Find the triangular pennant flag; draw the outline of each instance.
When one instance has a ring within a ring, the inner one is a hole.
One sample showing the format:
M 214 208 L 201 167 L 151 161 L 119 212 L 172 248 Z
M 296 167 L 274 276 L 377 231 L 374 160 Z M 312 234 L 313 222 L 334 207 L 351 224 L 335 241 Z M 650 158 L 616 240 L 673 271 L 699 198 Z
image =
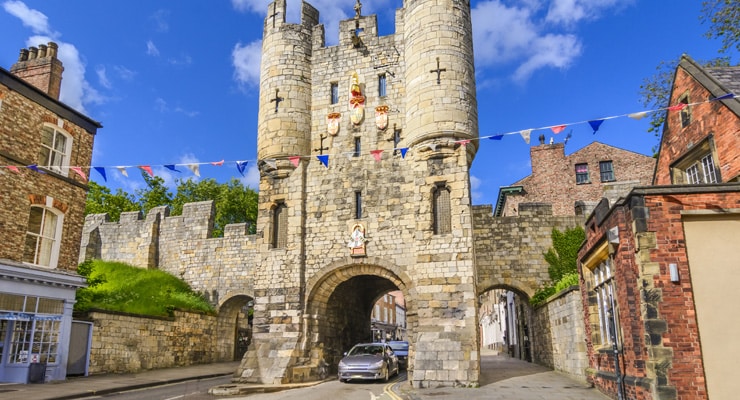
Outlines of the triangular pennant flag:
M 467 144 L 470 143 L 470 140 L 463 140 L 458 142 L 463 146 L 461 147 L 466 147 Z
M 488 138 L 491 140 L 502 140 L 502 139 L 504 135 L 500 134 L 502 135 L 495 135 Z
M 688 105 L 685 103 L 679 103 L 679 104 L 669 107 L 668 106 L 668 110 L 673 111 L 679 111 L 686 107 Z
M 87 177 L 80 167 L 72 166 L 70 169 L 85 180 L 86 182 L 87 178 Z
M 355 152 L 346 152 L 342 153 L 347 157 L 348 160 L 352 160 L 355 156 Z
M 93 167 L 94 171 L 95 170 L 101 175 L 105 182 L 107 182 L 107 179 L 105 169 L 104 167 Z
M 732 93 L 729 93 L 721 96 L 709 100 L 712 101 L 723 100 L 727 99 L 731 99 L 735 97 L 736 96 Z
M 263 161 L 266 164 L 272 169 L 277 169 L 276 159 L 267 159 Z
M 143 166 L 138 166 L 140 169 L 148 173 L 149 176 L 153 176 L 153 173 L 151 167 L 147 165 L 141 165 Z
M 300 160 L 300 156 L 290 156 L 289 159 L 293 166 L 297 168 L 299 164 Z
M 248 161 L 236 161 L 236 165 L 238 170 L 242 176 L 244 176 L 244 172 L 248 163 Z
M 399 149 L 401 153 L 403 159 L 404 157 L 405 159 L 406 152 L 407 154 L 408 149 L 406 146 L 405 148 L 401 148 Z
M 9 166 L 5 167 L 7 168 L 14 172 L 18 174 L 19 172 L 20 174 L 20 169 L 19 171 L 18 167 L 14 166 Z
M 166 164 L 168 165 L 164 165 L 164 167 L 172 171 L 177 172 L 181 172 L 180 170 L 176 169 L 176 165 L 172 164 Z
M 328 168 L 328 164 L 329 156 L 327 155 L 318 155 L 317 158 L 324 166 Z
M 123 176 L 128 177 L 128 173 L 127 172 L 126 167 L 122 166 L 117 166 L 119 167 L 116 167 Z
M 645 111 L 641 111 L 643 112 L 638 112 L 629 114 L 628 116 L 633 119 L 638 120 L 639 120 L 646 117 L 648 113 Z
M 199 166 L 199 164 L 195 163 L 193 164 L 185 164 L 186 167 L 191 170 L 193 174 L 199 177 L 200 177 Z
M 432 144 L 428 144 L 428 148 L 432 151 L 436 151 L 437 147 L 437 144 L 433 143 Z
M 551 127 L 552 132 L 556 134 L 558 134 L 562 132 L 565 129 L 566 125 L 561 125 L 557 126 Z
M 589 124 L 593 130 L 593 134 L 595 134 L 598 130 L 601 125 L 604 121 L 603 119 L 601 120 L 594 120 L 588 121 Z
M 222 161 L 214 162 L 210 162 L 211 165 L 216 166 L 222 166 L 224 164 L 224 160 L 220 160 Z
M 38 165 L 36 164 L 30 164 L 32 165 L 28 165 L 27 168 L 32 170 L 36 172 L 41 174 L 45 174 L 45 172 L 38 169 Z
M 522 137 L 527 144 L 530 144 L 530 135 L 532 130 L 530 129 L 526 129 L 528 130 L 523 130 L 519 132 Z
M 376 162 L 382 161 L 381 160 L 383 150 L 373 150 L 369 152 L 373 155 L 373 156 Z

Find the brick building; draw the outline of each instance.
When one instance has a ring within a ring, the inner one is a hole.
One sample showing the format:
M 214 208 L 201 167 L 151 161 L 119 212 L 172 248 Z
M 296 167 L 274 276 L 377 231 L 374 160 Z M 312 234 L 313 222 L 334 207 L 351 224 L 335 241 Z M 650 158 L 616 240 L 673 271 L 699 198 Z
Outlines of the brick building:
M 594 142 L 566 157 L 563 143 L 551 144 L 544 144 L 544 137 L 540 137 L 540 146 L 531 146 L 530 153 L 532 174 L 509 186 L 500 188 L 498 199 L 494 212 L 494 216 L 509 216 L 518 215 L 519 203 L 552 203 L 553 215 L 587 215 L 596 205 L 603 196 L 613 201 L 628 191 L 631 187 L 650 184 L 655 166 L 654 158 L 600 143 Z
M 740 274 L 740 262 L 734 247 L 740 234 L 740 186 L 739 181 L 740 101 L 731 94 L 740 88 L 740 67 L 703 68 L 685 55 L 677 66 L 670 98 L 671 107 L 664 126 L 654 180 L 658 186 L 636 188 L 610 208 L 604 199 L 586 221 L 587 240 L 579 252 L 582 296 L 585 314 L 590 378 L 600 390 L 615 397 L 634 399 L 733 399 L 740 390 L 740 382 L 736 378 L 740 347 L 736 339 L 740 334 L 740 313 L 732 297 Z
M 0 194 L 3 204 L 0 208 L 0 289 L 0 376 L 3 382 L 25 382 L 30 378 L 29 370 L 40 371 L 36 363 L 46 365 L 46 380 L 65 380 L 68 357 L 67 351 L 76 289 L 85 286 L 84 278 L 76 274 L 79 246 L 83 226 L 87 182 L 83 176 L 89 171 L 80 169 L 76 172 L 69 166 L 90 166 L 94 136 L 100 124 L 59 101 L 63 67 L 57 56 L 57 44 L 51 43 L 23 50 L 10 71 L 0 68 Z

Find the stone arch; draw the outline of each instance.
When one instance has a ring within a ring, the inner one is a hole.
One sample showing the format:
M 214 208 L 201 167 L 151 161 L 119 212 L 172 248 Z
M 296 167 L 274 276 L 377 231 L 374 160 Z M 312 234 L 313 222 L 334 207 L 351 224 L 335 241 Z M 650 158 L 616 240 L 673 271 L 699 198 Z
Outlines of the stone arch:
M 416 315 L 411 294 L 412 281 L 405 272 L 378 257 L 354 258 L 348 257 L 332 263 L 313 274 L 307 285 L 307 300 L 304 317 L 304 337 L 306 341 L 303 348 L 310 350 L 310 354 L 305 355 L 311 359 L 311 364 L 328 367 L 330 373 L 336 372 L 336 367 L 344 352 L 357 343 L 372 340 L 370 328 L 370 317 L 373 305 L 382 294 L 399 289 L 403 294 L 406 301 L 408 330 L 415 325 Z
M 526 296 L 527 299 L 531 299 L 535 294 L 537 289 L 528 284 L 516 279 L 508 278 L 491 277 L 477 284 L 478 291 L 477 295 L 479 296 L 484 293 L 494 289 L 500 288 L 510 290 Z
M 251 321 L 249 309 L 253 306 L 253 297 L 246 294 L 232 294 L 219 301 L 218 309 L 217 332 L 218 348 L 223 357 L 221 359 L 241 360 L 246 352 L 252 337 Z
M 504 332 L 506 348 L 500 350 L 510 356 L 531 362 L 533 358 L 532 349 L 536 341 L 541 340 L 542 335 L 533 332 L 534 326 L 534 309 L 529 302 L 536 291 L 528 285 L 516 280 L 508 279 L 493 279 L 478 286 L 478 292 L 479 306 L 481 306 L 480 299 L 488 292 L 498 290 L 513 292 L 513 298 L 506 297 L 500 301 L 504 302 L 505 326 Z

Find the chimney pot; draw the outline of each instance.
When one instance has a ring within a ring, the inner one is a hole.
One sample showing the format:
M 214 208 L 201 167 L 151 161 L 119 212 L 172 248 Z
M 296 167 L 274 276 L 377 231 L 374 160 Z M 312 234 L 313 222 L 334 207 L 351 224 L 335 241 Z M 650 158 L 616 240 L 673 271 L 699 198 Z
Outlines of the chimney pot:
M 28 59 L 31 60 L 37 59 L 38 49 L 39 48 L 31 46 L 33 47 L 29 47 L 28 52 L 29 50 L 29 55 Z
M 49 57 L 56 58 L 57 56 L 58 45 L 54 42 L 48 42 L 48 45 L 47 54 Z
M 39 51 L 38 52 L 38 58 L 45 58 L 47 54 L 47 46 L 43 44 L 38 45 L 38 47 Z
M 24 48 L 20 50 L 19 59 L 18 57 L 18 62 L 20 62 L 28 60 L 28 56 L 29 54 L 28 50 Z

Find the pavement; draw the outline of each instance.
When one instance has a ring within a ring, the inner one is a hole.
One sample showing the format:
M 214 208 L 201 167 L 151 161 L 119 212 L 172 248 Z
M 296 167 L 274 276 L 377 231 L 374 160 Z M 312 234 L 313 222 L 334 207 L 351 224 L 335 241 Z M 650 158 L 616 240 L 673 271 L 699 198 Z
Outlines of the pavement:
M 454 388 L 450 387 L 415 389 L 405 380 L 390 386 L 394 398 L 410 400 L 457 400 L 463 398 L 467 400 L 491 399 L 546 400 L 608 400 L 609 398 L 587 384 L 541 366 L 490 352 L 483 352 L 481 360 L 480 388 Z M 234 374 L 240 362 L 226 362 L 146 371 L 134 374 L 104 374 L 85 377 L 72 377 L 64 381 L 39 384 L 0 384 L 0 398 L 9 398 L 33 400 L 49 400 L 78 399 L 167 384 Z M 281 385 L 232 384 L 213 387 L 210 392 L 215 395 L 232 396 L 231 400 L 249 399 L 248 394 L 278 391 L 315 385 L 322 382 Z

